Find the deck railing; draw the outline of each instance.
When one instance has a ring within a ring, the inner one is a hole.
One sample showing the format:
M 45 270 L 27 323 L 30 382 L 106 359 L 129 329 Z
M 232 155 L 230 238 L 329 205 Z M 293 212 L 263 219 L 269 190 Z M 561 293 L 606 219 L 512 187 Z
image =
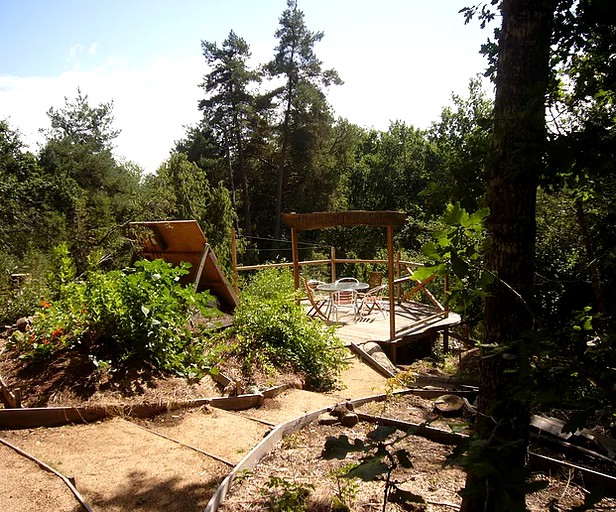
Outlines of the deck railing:
M 427 286 L 435 280 L 435 275 L 421 282 L 413 280 L 411 276 L 416 268 L 425 266 L 421 263 L 403 260 L 399 252 L 395 259 L 396 278 L 394 282 L 394 294 L 398 304 L 409 300 L 419 293 L 423 293 L 435 307 L 442 312 L 446 312 L 446 307 Z M 331 282 L 335 281 L 337 277 L 336 265 L 344 264 L 363 264 L 370 265 L 381 264 L 386 265 L 389 260 L 381 259 L 338 258 L 334 246 L 330 252 L 330 259 L 311 260 L 299 261 L 300 267 L 305 267 L 325 265 L 329 268 Z M 293 262 L 279 262 L 254 265 L 240 265 L 234 264 L 234 285 L 236 293 L 238 293 L 239 272 L 256 271 L 269 268 L 293 268 Z M 446 304 L 447 279 L 444 278 L 442 299 Z

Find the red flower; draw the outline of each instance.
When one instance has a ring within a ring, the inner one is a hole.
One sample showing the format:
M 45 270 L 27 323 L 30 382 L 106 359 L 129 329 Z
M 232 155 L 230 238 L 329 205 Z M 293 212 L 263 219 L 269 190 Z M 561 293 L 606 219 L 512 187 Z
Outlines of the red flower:
M 57 328 L 52 332 L 51 336 L 54 337 L 58 337 L 62 335 L 63 333 L 63 332 L 62 328 Z
M 41 306 L 44 308 L 49 308 L 51 305 L 52 304 L 45 300 L 42 300 L 41 302 Z

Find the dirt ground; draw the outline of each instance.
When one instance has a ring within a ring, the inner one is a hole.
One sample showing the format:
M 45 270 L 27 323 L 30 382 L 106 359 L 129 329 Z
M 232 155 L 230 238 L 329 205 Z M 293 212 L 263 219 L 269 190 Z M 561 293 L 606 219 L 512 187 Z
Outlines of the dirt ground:
M 332 511 L 334 504 L 341 502 L 354 511 L 382 511 L 384 482 L 363 482 L 358 479 L 342 479 L 338 476 L 361 458 L 362 452 L 350 454 L 343 460 L 325 460 L 322 455 L 327 438 L 346 436 L 352 444 L 359 440 L 367 443 L 367 434 L 376 428 L 373 424 L 361 422 L 352 428 L 339 425 L 321 425 L 313 423 L 282 441 L 275 450 L 269 453 L 260 464 L 237 481 L 219 510 L 226 512 L 254 512 L 272 510 L 267 506 L 271 499 L 279 501 L 288 500 L 302 488 L 307 492 L 307 511 Z M 439 512 L 458 510 L 462 501 L 458 493 L 464 486 L 466 474 L 461 470 L 446 463 L 454 448 L 414 435 L 410 435 L 395 445 L 395 450 L 403 449 L 408 452 L 413 467 L 408 469 L 398 468 L 392 473 L 392 478 L 400 482 L 400 488 L 421 498 L 423 502 L 408 510 Z M 548 486 L 545 490 L 528 495 L 527 505 L 530 511 L 557 511 L 574 510 L 583 503 L 585 491 L 565 476 L 561 478 L 535 474 L 534 479 L 546 482 Z M 427 411 L 414 403 L 401 406 L 407 409 L 407 416 L 423 417 Z M 603 499 L 595 508 L 577 510 L 616 510 L 616 500 Z M 387 511 L 402 510 L 393 504 L 387 504 Z M 369 411 L 373 405 L 363 408 Z
M 384 392 L 386 380 L 350 355 L 351 366 L 344 372 L 339 390 L 328 394 L 315 393 L 293 388 L 274 399 L 266 399 L 260 408 L 237 412 L 229 412 L 209 407 L 169 413 L 145 421 L 119 417 L 86 425 L 69 425 L 60 427 L 0 431 L 0 438 L 41 460 L 66 476 L 74 477 L 77 489 L 93 510 L 116 511 L 201 511 L 225 475 L 277 424 L 315 410 L 326 408 L 340 401 Z M 11 454 L 10 463 L 0 466 L 0 480 L 15 491 L 0 493 L 0 511 L 33 511 L 82 510 L 77 501 L 59 478 L 45 471 L 8 448 L 2 449 Z M 162 401 L 187 397 L 221 395 L 222 389 L 207 377 L 199 385 L 176 379 L 149 381 L 144 394 L 124 395 L 118 390 L 96 391 L 84 402 L 96 404 L 98 400 L 127 402 Z M 68 388 L 46 397 L 47 405 L 77 405 L 77 397 Z M 31 390 L 29 397 L 32 402 L 41 402 Z M 41 480 L 54 482 L 54 485 L 40 484 Z M 292 380 L 292 376 L 282 376 L 282 380 Z M 45 392 L 43 381 L 40 390 Z
M 222 480 L 276 425 L 345 400 L 385 393 L 387 380 L 349 354 L 350 367 L 342 374 L 340 388 L 330 393 L 314 393 L 299 389 L 290 389 L 273 399 L 266 399 L 259 408 L 233 412 L 206 407 L 184 411 L 175 411 L 146 420 L 120 417 L 85 425 L 0 431 L 0 438 L 41 460 L 64 475 L 74 477 L 76 488 L 93 510 L 109 512 L 202 511 Z M 352 510 L 381 510 L 384 484 L 338 480 L 335 475 L 360 455 L 344 460 L 325 461 L 321 456 L 326 437 L 346 435 L 351 439 L 364 439 L 374 425 L 361 422 L 354 426 L 322 425 L 315 422 L 286 438 L 248 474 L 243 474 L 223 503 L 223 511 L 267 510 L 267 498 L 280 499 L 281 487 L 270 487 L 274 475 L 284 481 L 310 490 L 308 498 L 309 510 L 320 511 L 331 510 L 336 497 L 347 501 Z M 5 446 L 0 445 L 2 460 L 8 462 L 0 466 L 0 511 L 45 512 L 84 510 L 62 480 Z M 464 486 L 464 474 L 458 469 L 444 464 L 452 448 L 417 436 L 410 436 L 399 445 L 410 453 L 413 468 L 396 473 L 404 490 L 417 494 L 427 501 L 416 510 L 436 511 L 457 510 L 461 501 L 457 492 Z M 113 386 L 81 396 L 83 402 L 96 403 L 102 400 L 124 403 L 131 401 L 138 403 L 219 395 L 226 391 L 210 379 L 190 384 L 180 379 L 156 379 L 141 375 L 129 387 Z M 434 426 L 459 431 L 465 428 L 463 418 L 445 420 L 434 415 L 432 401 L 414 397 L 363 406 L 359 412 L 389 416 L 414 422 L 431 421 Z M 571 510 L 582 502 L 584 491 L 566 476 L 562 478 L 549 478 L 550 488 L 529 497 L 530 510 Z M 61 386 L 53 393 L 47 393 L 48 384 L 33 377 L 31 382 L 41 382 L 37 396 L 32 389 L 26 397 L 32 403 L 59 405 L 79 403 L 79 394 Z M 616 510 L 616 502 L 605 500 L 597 510 Z M 298 377 L 286 376 L 287 381 Z

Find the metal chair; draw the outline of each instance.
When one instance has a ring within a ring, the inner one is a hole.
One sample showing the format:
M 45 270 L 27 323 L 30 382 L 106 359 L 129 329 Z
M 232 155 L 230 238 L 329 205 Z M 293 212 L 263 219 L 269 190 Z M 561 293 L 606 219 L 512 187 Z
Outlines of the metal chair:
M 339 319 L 339 311 L 345 309 L 353 312 L 353 320 L 355 321 L 359 310 L 358 307 L 358 295 L 356 290 L 342 290 L 331 293 L 331 306 L 335 312 L 337 322 Z
M 346 282 L 359 283 L 359 280 L 353 277 L 344 277 L 337 279 L 335 282 L 335 284 Z
M 376 307 L 383 315 L 383 317 L 386 317 L 385 311 L 382 306 L 384 302 L 383 297 L 388 288 L 388 284 L 382 284 L 370 289 L 367 292 L 360 295 L 360 303 L 358 309 L 358 313 L 363 316 L 371 314 Z
M 377 271 L 372 271 L 369 275 L 368 281 L 369 287 L 369 289 L 372 289 L 383 284 L 383 272 Z

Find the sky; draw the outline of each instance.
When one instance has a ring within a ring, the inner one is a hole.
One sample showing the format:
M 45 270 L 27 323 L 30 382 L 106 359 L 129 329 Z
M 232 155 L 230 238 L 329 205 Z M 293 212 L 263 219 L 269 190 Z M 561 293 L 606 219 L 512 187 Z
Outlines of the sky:
M 286 0 L 29 0 L 0 0 L 0 119 L 6 119 L 32 151 L 37 151 L 44 138 L 39 130 L 50 128 L 47 110 L 64 107 L 64 98 L 75 99 L 78 87 L 87 96 L 91 106 L 113 101 L 114 127 L 122 132 L 115 142 L 115 156 L 134 163 L 151 173 L 168 157 L 175 144 L 202 117 L 197 105 L 205 92 L 199 87 L 208 71 L 202 52 L 201 41 L 222 43 L 232 29 L 250 45 L 253 65 L 264 63 L 273 57 L 280 17 L 286 6 Z M 452 93 L 465 96 L 469 80 L 484 70 L 487 64 L 478 51 L 490 34 L 475 22 L 465 25 L 460 9 L 474 2 L 466 0 L 298 0 L 309 30 L 325 32 L 322 40 L 314 48 L 325 69 L 335 68 L 345 84 L 328 89 L 327 96 L 335 115 L 367 128 L 386 130 L 396 119 L 422 129 L 438 119 L 442 108 L 450 104 Z

